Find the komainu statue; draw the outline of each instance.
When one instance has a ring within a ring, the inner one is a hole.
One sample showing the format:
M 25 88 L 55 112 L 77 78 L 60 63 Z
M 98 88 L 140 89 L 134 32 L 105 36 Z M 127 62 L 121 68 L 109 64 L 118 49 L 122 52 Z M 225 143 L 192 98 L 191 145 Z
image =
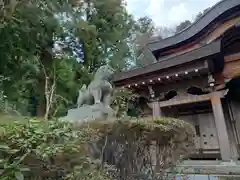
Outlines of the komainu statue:
M 110 103 L 111 97 L 113 90 L 112 86 L 110 82 L 112 78 L 114 71 L 110 66 L 106 65 L 105 66 L 101 66 L 97 71 L 92 82 L 91 82 L 87 88 L 86 89 L 86 85 L 83 85 L 83 86 L 79 92 L 79 95 L 77 104 L 78 108 L 82 107 L 84 105 L 91 105 L 98 104 L 102 103 L 104 106 L 109 107 Z
M 79 91 L 79 93 L 77 101 L 77 107 L 80 108 L 81 107 L 83 103 L 86 98 L 85 97 L 87 93 L 86 94 L 87 90 L 87 85 L 86 87 L 85 83 Z M 91 104 L 88 102 L 86 102 L 86 104 Z
M 67 116 L 62 119 L 73 121 L 83 121 L 88 120 L 105 119 L 111 116 L 112 118 L 113 114 L 113 110 L 110 107 L 111 99 L 113 91 L 113 88 L 110 82 L 112 79 L 114 72 L 114 71 L 110 66 L 106 65 L 104 65 L 99 68 L 95 74 L 94 78 L 92 81 L 88 86 L 84 85 L 82 87 L 79 91 L 79 95 L 77 101 L 77 108 L 75 109 L 70 109 L 68 112 Z

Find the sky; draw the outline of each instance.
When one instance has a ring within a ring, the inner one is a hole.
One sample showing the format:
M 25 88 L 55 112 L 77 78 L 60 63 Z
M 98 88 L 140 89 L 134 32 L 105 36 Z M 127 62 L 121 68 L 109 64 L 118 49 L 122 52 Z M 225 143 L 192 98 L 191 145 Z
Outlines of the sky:
M 221 0 L 126 0 L 127 2 L 127 10 L 137 18 L 145 16 L 151 17 L 157 26 L 169 27 L 173 27 L 177 25 L 181 22 L 185 20 L 193 20 L 196 15 L 200 12 L 207 8 L 212 6 Z

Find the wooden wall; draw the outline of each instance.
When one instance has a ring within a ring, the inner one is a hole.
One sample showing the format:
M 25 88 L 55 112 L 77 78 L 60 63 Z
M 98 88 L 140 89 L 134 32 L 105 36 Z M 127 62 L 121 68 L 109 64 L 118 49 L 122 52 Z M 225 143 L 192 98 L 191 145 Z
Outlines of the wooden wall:
M 229 79 L 233 79 L 232 78 L 240 75 L 240 53 L 236 53 L 231 55 L 225 56 L 224 60 L 225 64 L 223 72 L 215 75 L 215 77 L 217 84 L 224 84 L 224 78 L 225 80 Z

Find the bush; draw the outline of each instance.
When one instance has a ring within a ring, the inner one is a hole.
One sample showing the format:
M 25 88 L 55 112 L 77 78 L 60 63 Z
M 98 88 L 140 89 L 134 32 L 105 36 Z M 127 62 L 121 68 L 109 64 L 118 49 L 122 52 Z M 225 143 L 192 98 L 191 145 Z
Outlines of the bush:
M 77 130 L 73 130 L 73 126 L 71 124 L 58 121 L 29 120 L 27 123 L 22 123 L 16 122 L 2 126 L 0 140 L 0 169 L 4 169 L 0 173 L 1 179 L 11 180 L 14 179 L 59 179 L 74 179 L 76 175 L 81 176 L 81 178 L 86 180 L 97 179 L 102 180 L 104 176 L 101 171 L 97 171 L 95 166 L 94 166 L 89 158 L 87 158 L 85 151 L 85 143 L 91 141 L 95 138 L 94 133 L 90 128 L 86 128 Z M 92 133 L 92 137 L 88 135 Z
M 86 123 L 86 127 L 90 127 L 99 132 L 99 140 L 96 148 L 96 144 L 92 145 L 88 152 L 91 153 L 92 158 L 100 159 L 104 162 L 115 167 L 118 173 L 119 174 L 114 174 L 120 179 L 146 179 L 146 177 L 153 179 L 156 179 L 163 176 L 166 169 L 173 167 L 178 161 L 192 153 L 194 148 L 193 135 L 193 130 L 192 126 L 185 122 L 178 119 L 161 117 L 153 119 L 146 119 L 126 121 L 122 120 L 116 121 L 94 121 Z
M 116 117 L 119 119 L 126 118 L 128 114 L 127 113 L 130 108 L 131 110 L 130 106 L 129 108 L 130 102 L 137 101 L 135 100 L 139 97 L 131 91 L 125 88 L 117 88 L 119 89 L 115 89 L 113 96 L 113 100 L 111 104 L 111 107 L 114 109 Z
M 191 126 L 184 122 L 177 119 L 167 118 L 159 118 L 154 120 L 147 119 L 143 120 L 121 121 L 93 121 L 82 124 L 72 124 L 55 120 L 46 121 L 33 119 L 24 122 L 19 121 L 2 125 L 0 132 L 0 170 L 0 177 L 5 180 L 20 179 L 43 179 L 84 180 L 139 179 L 148 176 L 156 180 L 157 174 L 174 165 L 182 156 L 187 154 L 192 146 L 192 130 Z

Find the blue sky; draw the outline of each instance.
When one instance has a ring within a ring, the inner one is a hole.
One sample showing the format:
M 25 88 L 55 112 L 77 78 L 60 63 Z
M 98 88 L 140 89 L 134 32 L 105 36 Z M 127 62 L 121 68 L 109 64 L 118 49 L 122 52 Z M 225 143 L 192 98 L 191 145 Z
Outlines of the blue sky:
M 202 11 L 207 8 L 212 6 L 221 0 L 126 0 L 127 4 L 127 8 L 130 13 L 131 13 L 137 18 L 141 17 L 146 15 L 152 18 L 156 25 L 160 26 L 171 27 L 175 26 L 181 22 L 185 20 L 192 20 L 197 14 L 197 13 Z

